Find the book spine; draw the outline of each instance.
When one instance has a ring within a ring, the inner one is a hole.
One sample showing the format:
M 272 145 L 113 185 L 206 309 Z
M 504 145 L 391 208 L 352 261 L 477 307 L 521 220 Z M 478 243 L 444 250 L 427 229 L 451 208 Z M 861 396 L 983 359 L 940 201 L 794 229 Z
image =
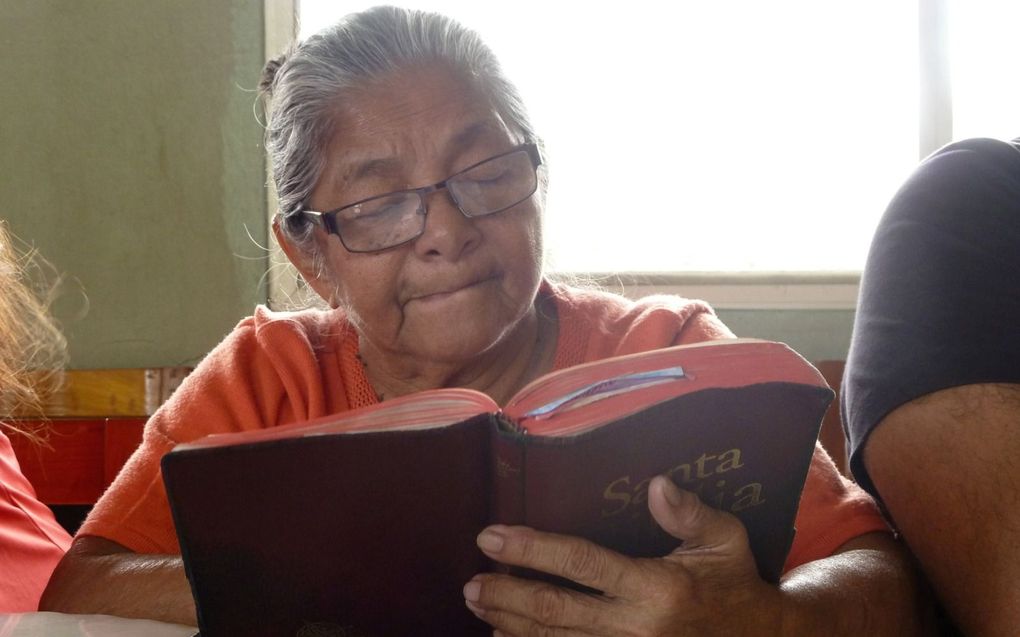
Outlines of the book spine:
M 525 523 L 524 488 L 525 471 L 526 437 L 517 431 L 515 426 L 501 414 L 494 414 L 492 422 L 492 434 L 490 438 L 491 478 L 490 482 L 492 490 L 489 515 L 491 523 L 517 525 Z

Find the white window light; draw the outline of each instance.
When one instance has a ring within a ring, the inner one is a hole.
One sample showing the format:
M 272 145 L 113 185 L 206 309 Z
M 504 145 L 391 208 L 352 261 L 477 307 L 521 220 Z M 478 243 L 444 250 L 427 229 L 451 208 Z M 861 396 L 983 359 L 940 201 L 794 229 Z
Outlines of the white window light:
M 481 33 L 521 90 L 548 148 L 551 182 L 545 237 L 553 269 L 572 272 L 681 272 L 710 286 L 737 273 L 770 273 L 772 286 L 786 295 L 789 283 L 803 277 L 807 288 L 836 284 L 847 290 L 840 298 L 807 302 L 814 307 L 852 307 L 855 289 L 853 272 L 861 268 L 874 225 L 896 188 L 921 157 L 949 140 L 978 135 L 1008 137 L 1020 134 L 1020 90 L 1009 78 L 1020 47 L 1009 31 L 1020 16 L 1014 3 L 991 0 L 865 0 L 855 3 L 783 0 L 716 3 L 633 0 L 622 8 L 618 3 L 521 0 L 509 6 L 466 0 L 406 1 L 397 4 L 446 13 Z M 372 2 L 299 0 L 299 35 L 305 36 L 345 14 L 372 6 Z M 267 50 L 277 48 L 294 15 L 267 0 Z M 938 77 L 934 92 L 924 82 Z M 931 125 L 932 112 L 946 120 Z

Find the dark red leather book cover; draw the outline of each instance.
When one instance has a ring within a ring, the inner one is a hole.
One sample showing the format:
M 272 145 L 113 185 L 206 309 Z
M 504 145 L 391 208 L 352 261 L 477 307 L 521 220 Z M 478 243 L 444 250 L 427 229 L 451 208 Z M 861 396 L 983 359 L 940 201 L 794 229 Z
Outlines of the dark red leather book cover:
M 564 534 L 581 536 L 629 555 L 646 557 L 661 556 L 676 548 L 680 542 L 662 531 L 653 520 L 647 506 L 647 484 L 656 474 L 669 474 L 677 485 L 697 493 L 704 502 L 738 516 L 746 527 L 762 578 L 777 582 L 793 539 L 793 524 L 821 419 L 833 395 L 829 389 L 788 383 L 769 383 L 737 388 L 711 389 L 674 398 L 605 426 L 568 437 L 526 436 L 521 470 L 523 515 L 508 522 Z
M 198 449 L 164 457 L 163 468 L 188 576 L 196 599 L 202 637 L 307 635 L 484 635 L 492 632 L 465 608 L 461 588 L 475 574 L 487 568 L 484 557 L 475 546 L 475 537 L 488 522 L 489 462 L 487 451 L 491 417 L 486 415 L 445 429 L 300 438 L 258 444 Z
M 647 483 L 663 472 L 710 504 L 734 513 L 745 523 L 762 577 L 777 580 L 794 535 L 793 522 L 821 420 L 832 394 L 815 370 L 786 348 L 748 343 L 675 352 L 689 364 L 683 373 L 641 389 L 620 391 L 620 373 L 647 361 L 630 359 L 606 364 L 613 373 L 608 397 L 593 400 L 587 384 L 599 369 L 590 368 L 573 381 L 561 375 L 551 382 L 573 398 L 562 407 L 563 432 L 544 408 L 546 398 L 560 393 L 541 383 L 534 392 L 543 399 L 520 408 L 517 423 L 500 413 L 479 413 L 430 428 L 397 431 L 356 429 L 366 422 L 377 428 L 383 406 L 404 424 L 441 411 L 464 390 L 400 399 L 360 414 L 345 415 L 289 429 L 224 436 L 177 449 L 163 459 L 163 472 L 203 635 L 346 635 L 471 635 L 491 632 L 466 609 L 460 589 L 475 573 L 493 568 L 473 544 L 477 533 L 489 523 L 526 524 L 542 530 L 579 535 L 635 557 L 664 555 L 679 544 L 656 526 L 647 509 Z M 672 353 L 648 355 L 675 364 Z M 471 411 L 485 403 L 469 396 Z

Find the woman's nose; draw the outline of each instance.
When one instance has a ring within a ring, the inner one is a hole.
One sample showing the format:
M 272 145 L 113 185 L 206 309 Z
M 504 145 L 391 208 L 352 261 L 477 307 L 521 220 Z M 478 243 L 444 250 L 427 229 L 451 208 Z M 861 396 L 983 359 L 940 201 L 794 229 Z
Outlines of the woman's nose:
M 453 200 L 448 190 L 444 188 L 428 194 L 425 200 L 426 212 L 425 229 L 415 242 L 415 249 L 423 256 L 438 257 L 455 260 L 472 250 L 481 242 L 481 233 L 475 220 L 464 215 Z

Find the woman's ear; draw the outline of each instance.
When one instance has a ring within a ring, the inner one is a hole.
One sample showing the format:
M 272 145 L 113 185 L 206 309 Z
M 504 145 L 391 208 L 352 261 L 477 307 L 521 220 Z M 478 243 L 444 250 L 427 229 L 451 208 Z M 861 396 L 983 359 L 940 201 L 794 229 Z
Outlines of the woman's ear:
M 301 276 L 312 289 L 333 308 L 339 307 L 336 297 L 336 287 L 334 283 L 322 267 L 316 265 L 314 255 L 300 249 L 294 245 L 280 227 L 281 219 L 279 215 L 275 215 L 272 224 L 272 229 L 278 243 L 291 264 L 297 269 Z

